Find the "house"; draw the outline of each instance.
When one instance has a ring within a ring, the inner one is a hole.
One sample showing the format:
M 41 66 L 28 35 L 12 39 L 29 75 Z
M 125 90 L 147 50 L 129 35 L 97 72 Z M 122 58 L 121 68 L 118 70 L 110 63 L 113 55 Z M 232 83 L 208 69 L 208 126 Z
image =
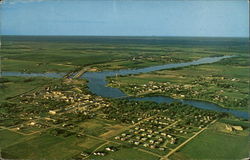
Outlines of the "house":
M 139 130 L 143 132 L 146 130 L 142 128 Z
M 52 110 L 51 111 L 50 109 L 49 114 L 54 115 L 56 114 L 56 111 Z
M 90 154 L 82 152 L 80 155 L 84 157 L 86 157 Z
M 116 136 L 115 139 L 118 140 L 121 138 L 118 136 Z
M 226 125 L 225 129 L 230 132 L 234 129 L 229 125 Z
M 242 131 L 243 130 L 242 126 L 232 126 L 232 128 L 238 131 Z
M 156 148 L 155 145 L 151 145 L 150 148 L 152 149 Z
M 133 143 L 136 145 L 139 145 L 141 143 L 137 141 Z
M 162 136 L 166 136 L 168 134 L 165 133 L 161 133 Z
M 146 136 L 146 133 L 142 133 L 141 136 Z
M 165 149 L 166 148 L 160 147 L 159 150 L 164 151 Z
M 147 138 L 143 138 L 140 140 L 145 141 L 147 140 Z
M 143 144 L 144 147 L 148 147 L 150 145 L 146 143 Z
M 167 136 L 168 138 L 172 138 L 172 137 L 169 133 Z
M 95 152 L 92 154 L 100 156 L 105 156 L 105 153 L 103 152 Z
M 121 135 L 124 137 L 127 135 L 124 133 Z
M 31 122 L 30 125 L 33 126 L 37 123 L 34 122 Z
M 175 139 L 171 139 L 170 144 L 175 144 L 176 140 Z
M 107 151 L 113 152 L 117 150 L 113 147 L 108 147 L 104 149 Z
M 130 143 L 134 143 L 134 141 L 132 140 L 127 141 Z
M 149 129 L 150 130 L 147 130 L 148 133 L 152 133 L 153 131 Z
M 119 139 L 122 141 L 123 141 L 127 140 L 124 138 Z

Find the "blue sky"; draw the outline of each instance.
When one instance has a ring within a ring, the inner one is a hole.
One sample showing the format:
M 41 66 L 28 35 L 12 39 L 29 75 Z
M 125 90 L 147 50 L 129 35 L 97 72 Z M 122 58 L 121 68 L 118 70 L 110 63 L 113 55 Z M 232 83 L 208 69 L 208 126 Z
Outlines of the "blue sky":
M 249 37 L 249 6 L 247 0 L 175 0 L 85 0 L 6 0 L 1 6 L 1 34 L 6 35 L 82 35 L 115 36 L 201 36 L 224 37 Z

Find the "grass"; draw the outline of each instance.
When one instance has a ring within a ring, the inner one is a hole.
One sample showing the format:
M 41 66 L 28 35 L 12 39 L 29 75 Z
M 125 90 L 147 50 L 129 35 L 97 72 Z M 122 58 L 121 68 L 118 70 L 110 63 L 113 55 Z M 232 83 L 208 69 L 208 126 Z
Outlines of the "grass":
M 79 124 L 79 126 L 83 128 L 86 133 L 95 136 L 99 136 L 103 138 L 107 139 L 121 132 L 122 131 L 119 131 L 124 129 L 122 128 L 126 126 L 121 125 L 116 122 L 102 119 L 98 118 L 96 118 L 94 119 L 86 120 L 86 121 Z
M 190 142 L 179 151 L 169 158 L 174 159 L 225 159 L 229 160 L 242 159 L 248 157 L 249 146 L 248 141 L 249 140 L 248 135 L 239 135 L 229 134 L 224 132 L 220 132 L 216 130 L 210 129 L 208 129 L 202 133 L 196 138 Z
M 99 156 L 91 156 L 90 159 L 103 160 L 108 160 L 112 159 L 117 160 L 148 160 L 157 160 L 160 158 L 155 156 L 136 149 L 130 148 L 125 148 L 123 147 L 118 150 L 118 151 L 110 153 L 103 157 Z
M 5 80 L 8 80 L 4 83 L 0 83 L 1 87 L 0 92 L 0 101 L 4 101 L 6 98 L 15 96 L 23 93 L 36 88 L 39 87 L 49 84 L 53 80 L 52 78 L 34 77 L 31 78 L 27 77 L 4 77 Z
M 27 60 L 15 59 L 5 59 L 3 60 L 2 61 L 2 70 L 5 71 L 12 71 L 27 72 L 27 71 L 32 73 L 53 72 L 68 72 L 75 69 L 77 67 L 69 64 L 55 63 L 48 63 L 44 62 Z
M 124 131 L 126 128 L 126 126 L 125 125 L 117 124 L 115 125 L 113 125 L 107 128 L 108 130 L 108 131 L 100 135 L 101 138 L 108 139 L 117 135 Z
M 227 118 L 220 119 L 220 122 L 227 124 L 233 125 L 237 125 L 235 126 L 239 125 L 245 128 L 249 128 L 250 126 L 250 122 L 248 121 L 241 121 L 237 119 L 228 118 Z
M 89 65 L 97 67 L 102 70 L 107 69 L 132 68 L 138 68 L 155 65 L 179 62 L 188 61 L 204 57 L 220 55 L 233 55 L 236 50 L 239 54 L 243 54 L 247 53 L 246 47 L 248 46 L 247 39 L 204 39 L 201 42 L 199 38 L 161 38 L 157 37 L 153 38 L 133 37 L 61 37 L 10 36 L 3 36 L 3 42 L 1 50 L 2 64 L 2 71 L 9 71 L 42 72 L 67 72 L 76 68 Z M 230 45 L 231 50 L 227 50 Z
M 30 140 L 13 145 L 3 149 L 2 152 L 3 157 L 13 159 L 21 159 L 19 158 L 26 159 L 33 159 L 44 158 L 48 151 L 46 153 L 46 149 L 60 142 L 61 142 L 62 139 L 58 137 L 48 136 L 50 135 L 43 135 L 45 136 L 36 137 Z
M 25 139 L 27 137 L 21 134 L 17 133 L 4 129 L 1 129 L 0 132 L 0 148 L 3 148 L 8 146 L 12 144 Z
M 102 141 L 93 139 L 88 137 L 78 138 L 74 136 L 72 136 L 65 138 L 53 136 L 51 135 L 43 134 L 37 136 L 33 138 L 13 145 L 6 147 L 2 149 L 2 154 L 4 158 L 15 159 L 69 159 L 73 156 L 80 153 L 82 151 L 91 151 L 101 144 L 102 143 L 104 143 Z
M 85 139 L 81 139 L 81 141 L 78 141 L 77 146 L 81 147 L 82 149 L 82 151 L 89 152 L 91 152 L 96 148 L 103 143 L 105 142 L 103 141 L 101 141 L 101 140 L 88 137 L 83 138 Z
M 107 128 L 109 126 L 108 124 L 96 119 L 92 119 L 88 120 L 79 124 L 79 126 L 83 128 L 87 134 L 93 135 L 94 136 L 98 136 L 108 131 Z

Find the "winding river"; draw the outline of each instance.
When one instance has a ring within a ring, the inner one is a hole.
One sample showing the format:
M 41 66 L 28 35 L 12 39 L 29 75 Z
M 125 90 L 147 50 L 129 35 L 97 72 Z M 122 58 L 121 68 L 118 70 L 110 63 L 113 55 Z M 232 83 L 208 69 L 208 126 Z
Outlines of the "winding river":
M 121 75 L 138 74 L 156 71 L 165 69 L 169 69 L 189 66 L 193 65 L 197 65 L 213 63 L 221 60 L 226 58 L 230 58 L 233 56 L 225 56 L 221 57 L 215 57 L 203 58 L 195 61 L 182 63 L 170 64 L 156 66 L 143 68 L 139 69 L 127 69 L 111 71 L 93 72 L 87 72 L 80 78 L 84 78 L 88 80 L 88 86 L 90 91 L 95 94 L 103 97 L 114 98 L 128 98 L 128 96 L 119 89 L 117 88 L 108 87 L 107 84 L 106 78 L 109 77 Z M 175 101 L 180 102 L 184 104 L 188 104 L 198 108 L 233 114 L 234 116 L 246 119 L 248 119 L 248 112 L 235 110 L 233 109 L 229 109 L 223 108 L 215 104 L 207 102 L 194 100 L 185 100 L 175 99 L 168 97 L 156 96 L 158 97 L 142 97 L 144 98 L 129 97 L 130 100 L 145 101 L 153 101 L 159 103 L 170 103 Z M 9 72 L 3 72 L 2 75 L 5 76 L 21 76 L 30 77 L 39 76 L 55 78 L 59 78 L 63 77 L 63 73 L 37 73 L 39 74 L 31 73 Z

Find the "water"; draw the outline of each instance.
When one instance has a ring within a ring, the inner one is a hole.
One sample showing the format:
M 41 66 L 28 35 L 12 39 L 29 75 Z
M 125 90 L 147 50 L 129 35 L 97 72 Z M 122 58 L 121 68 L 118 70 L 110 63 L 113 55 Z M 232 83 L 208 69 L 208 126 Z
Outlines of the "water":
M 108 87 L 107 84 L 106 78 L 121 75 L 138 74 L 167 69 L 177 68 L 182 67 L 194 65 L 207 64 L 216 62 L 226 58 L 230 58 L 234 56 L 224 56 L 222 57 L 215 57 L 203 58 L 196 61 L 190 62 L 173 64 L 169 64 L 138 69 L 132 69 L 134 70 L 128 69 L 112 71 L 94 72 L 89 72 L 85 73 L 82 77 L 88 80 L 88 86 L 90 91 L 95 94 L 103 97 L 114 98 L 124 98 L 128 97 L 128 96 L 119 89 L 117 88 Z M 220 112 L 233 114 L 234 116 L 246 119 L 248 119 L 248 112 L 240 111 L 232 109 L 229 109 L 223 108 L 215 104 L 207 102 L 202 101 L 190 100 L 183 100 L 175 99 L 168 97 L 163 97 L 159 96 L 157 97 L 142 97 L 144 98 L 129 97 L 129 99 L 131 100 L 146 101 L 153 101 L 159 103 L 169 103 L 177 101 L 178 102 L 182 102 L 180 103 L 191 105 L 198 108 L 216 111 Z
M 183 100 L 171 98 L 170 97 L 156 96 L 157 97 L 152 97 L 134 98 L 129 98 L 130 100 L 143 101 L 151 101 L 159 103 L 165 103 L 180 102 L 180 103 L 189 105 L 194 106 L 194 107 L 203 109 L 216 111 L 219 112 L 228 113 L 233 115 L 237 117 L 243 118 L 244 119 L 248 119 L 248 112 L 235 110 L 231 109 L 229 109 L 223 108 L 215 104 L 208 102 L 201 101 L 195 100 Z
M 219 61 L 223 59 L 233 57 L 231 56 L 224 56 L 222 57 L 215 57 L 203 58 L 195 61 L 182 63 L 170 64 L 156 66 L 139 69 L 134 69 L 132 70 L 128 69 L 112 71 L 94 72 L 89 72 L 85 73 L 82 77 L 87 79 L 89 82 L 88 81 L 88 86 L 91 92 L 97 95 L 104 97 L 117 98 L 122 97 L 126 97 L 127 95 L 120 90 L 119 89 L 106 86 L 107 84 L 106 78 L 118 75 L 122 75 L 137 74 L 144 73 L 161 70 L 165 69 L 169 69 L 183 67 L 187 66 L 204 64 L 213 63 Z
M 165 69 L 169 69 L 195 65 L 214 63 L 223 59 L 233 57 L 231 56 L 224 56 L 222 57 L 215 57 L 203 58 L 195 61 L 182 63 L 170 64 L 156 66 L 139 69 L 128 69 L 111 71 L 95 72 L 87 72 L 81 77 L 88 80 L 88 86 L 90 91 L 95 94 L 103 97 L 114 98 L 128 98 L 128 96 L 119 89 L 106 86 L 107 84 L 106 78 L 109 77 L 121 75 L 138 74 L 156 71 Z M 241 111 L 230 109 L 223 108 L 215 104 L 207 102 L 202 101 L 190 100 L 183 100 L 166 97 L 157 96 L 159 97 L 142 97 L 144 98 L 129 97 L 130 100 L 147 101 L 153 101 L 159 103 L 169 103 L 177 101 L 185 104 L 191 105 L 198 108 L 210 110 L 232 114 L 237 117 L 248 119 L 248 112 Z M 58 78 L 62 78 L 66 73 L 31 73 L 9 72 L 3 72 L 1 76 L 11 76 L 34 77 L 43 77 Z

